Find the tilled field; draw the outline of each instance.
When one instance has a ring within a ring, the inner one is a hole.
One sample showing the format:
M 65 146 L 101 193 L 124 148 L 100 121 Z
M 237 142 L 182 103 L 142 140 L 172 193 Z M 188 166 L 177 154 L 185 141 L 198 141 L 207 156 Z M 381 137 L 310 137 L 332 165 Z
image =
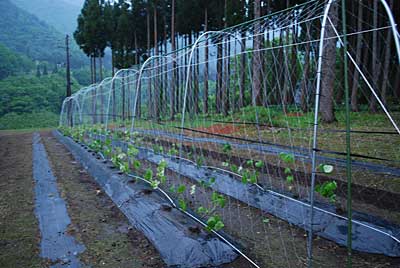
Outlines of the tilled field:
M 84 267 L 161 267 L 165 266 L 158 253 L 144 236 L 130 225 L 128 221 L 104 192 L 100 189 L 96 183 L 72 157 L 69 151 L 55 140 L 49 132 L 40 133 L 46 150 L 52 171 L 57 179 L 57 184 L 61 197 L 65 200 L 71 223 L 67 229 L 67 234 L 74 237 L 85 246 L 85 251 L 77 256 Z M 62 261 L 56 262 L 41 258 L 40 241 L 41 237 L 38 223 L 35 213 L 35 201 L 34 182 L 32 172 L 32 141 L 33 133 L 2 132 L 0 136 L 0 186 L 1 190 L 0 201 L 0 267 L 49 267 L 56 263 L 61 263 L 62 267 L 69 264 Z

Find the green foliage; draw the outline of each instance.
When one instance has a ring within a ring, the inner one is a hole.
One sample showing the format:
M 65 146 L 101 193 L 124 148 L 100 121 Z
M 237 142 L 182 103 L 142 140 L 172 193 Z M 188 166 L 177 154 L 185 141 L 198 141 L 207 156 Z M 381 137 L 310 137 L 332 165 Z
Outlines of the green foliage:
M 203 164 L 205 160 L 203 156 L 198 156 L 196 160 L 196 163 L 198 167 L 201 167 Z
M 210 181 L 203 181 L 205 180 L 200 181 L 200 185 L 204 188 L 210 188 L 215 182 L 216 181 L 214 177 L 212 177 L 208 180 Z
M 232 147 L 231 144 L 227 143 L 223 145 L 222 149 L 224 153 L 228 153 L 232 151 Z
M 130 157 L 136 157 L 139 152 L 139 151 L 136 147 L 131 144 L 128 145 L 127 155 Z
M 215 192 L 212 193 L 212 198 L 211 198 L 214 205 L 217 206 L 221 207 L 221 208 L 225 207 L 226 201 L 224 196 Z
M 335 203 L 336 201 L 336 195 L 335 193 L 337 189 L 337 185 L 336 181 L 329 181 L 331 182 L 326 182 L 321 185 L 316 185 L 315 187 L 315 191 L 320 194 L 324 197 L 329 199 L 331 201 L 329 202 Z
M 93 151 L 98 152 L 102 150 L 103 146 L 100 140 L 96 140 L 92 141 L 89 145 L 89 149 L 90 147 Z
M 256 167 L 258 168 L 262 168 L 264 164 L 263 163 L 262 161 L 257 161 L 255 164 Z
M 57 125 L 58 121 L 53 114 L 59 114 L 61 107 L 62 101 L 65 96 L 65 79 L 62 73 L 46 75 L 39 78 L 32 75 L 26 76 L 9 77 L 0 81 L 0 117 L 11 114 L 8 118 L 15 118 L 16 114 L 21 116 L 19 121 L 7 123 L 5 127 L 4 125 L 0 128 L 16 128 L 41 127 L 53 127 Z M 7 117 L 0 121 L 4 122 L 8 121 Z M 39 117 L 34 118 L 39 115 L 43 116 L 43 119 Z M 29 118 L 29 121 L 24 119 L 24 117 Z M 80 87 L 77 84 L 75 88 Z
M 211 216 L 207 221 L 207 225 L 206 229 L 209 231 L 213 231 L 211 230 L 217 231 L 221 230 L 225 225 L 224 224 L 222 221 L 220 216 L 216 215 L 215 216 Z
M 293 164 L 295 161 L 294 154 L 281 152 L 279 155 L 280 159 L 287 164 Z
M 179 199 L 178 202 L 179 207 L 183 210 L 186 211 L 187 209 L 187 205 L 184 199 Z
M 322 164 L 321 163 L 318 167 L 319 171 L 325 173 L 325 174 L 329 174 L 333 172 L 334 168 L 332 165 Z
M 168 154 L 172 156 L 177 155 L 178 155 L 179 151 L 177 149 L 175 144 L 172 144 L 172 148 L 168 151 Z
M 252 171 L 245 169 L 242 172 L 242 183 L 247 184 L 247 183 L 256 184 L 258 182 L 258 178 L 259 174 L 257 171 Z
M 16 75 L 30 73 L 34 69 L 34 65 L 33 61 L 22 55 L 15 53 L 2 44 L 0 42 L 0 80 L 5 78 L 9 76 L 14 76 Z
M 23 114 L 18 114 L 14 112 L 4 115 L 0 117 L 0 130 L 11 129 L 27 129 L 42 128 L 55 127 L 58 125 L 59 117 L 57 114 L 51 112 L 43 111 L 35 111 L 35 112 Z

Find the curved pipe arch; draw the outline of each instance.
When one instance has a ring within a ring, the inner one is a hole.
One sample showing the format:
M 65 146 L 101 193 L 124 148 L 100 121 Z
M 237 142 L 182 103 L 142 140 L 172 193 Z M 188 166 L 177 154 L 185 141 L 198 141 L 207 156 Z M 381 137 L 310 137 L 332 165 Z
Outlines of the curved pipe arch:
M 79 113 L 79 119 L 80 123 L 82 123 L 81 110 L 79 102 L 74 96 L 70 96 L 70 97 L 65 98 L 62 105 L 61 114 L 59 121 L 59 126 L 63 125 L 62 124 L 62 114 L 64 113 L 65 105 L 71 101 L 76 103 Z
M 132 72 L 136 74 L 138 73 L 138 71 L 134 69 L 128 68 L 124 68 L 126 69 L 121 69 L 117 71 L 114 75 L 111 80 L 111 85 L 113 86 L 115 80 L 118 76 L 120 74 L 126 71 L 129 73 L 130 72 Z M 111 96 L 112 90 L 109 90 L 107 105 L 107 109 L 106 112 L 107 116 L 109 113 L 110 104 L 111 100 Z M 105 125 L 106 129 L 108 126 L 108 116 L 107 117 L 106 115 Z
M 310 195 L 310 211 L 311 209 L 310 224 L 308 238 L 308 266 L 312 268 L 312 241 L 313 227 L 314 195 L 315 181 L 316 175 L 314 171 L 316 170 L 316 152 L 315 148 L 317 148 L 318 117 L 319 111 L 320 94 L 321 86 L 321 80 L 322 60 L 324 49 L 324 43 L 326 31 L 326 27 L 328 20 L 330 10 L 332 5 L 336 0 L 329 0 L 325 8 L 322 21 L 319 45 L 319 49 L 317 73 L 317 79 L 315 99 L 314 123 L 313 136 L 312 166 L 311 184 Z M 400 36 L 396 28 L 396 24 L 393 15 L 389 6 L 385 0 L 378 0 L 383 5 L 389 19 L 395 42 L 398 59 L 400 65 L 400 42 L 399 40 Z M 375 93 L 375 97 L 379 99 Z
M 191 53 L 190 54 L 187 68 L 187 72 L 185 84 L 185 88 L 184 95 L 182 112 L 181 129 L 181 139 L 183 135 L 183 128 L 185 120 L 186 106 L 187 93 L 189 84 L 189 77 L 191 68 L 191 64 L 194 52 L 197 46 L 203 37 L 208 35 L 211 34 L 216 34 L 229 35 L 234 37 L 241 45 L 245 45 L 235 34 L 227 32 L 221 31 L 209 31 L 202 33 L 196 40 L 191 49 Z
M 144 69 L 148 63 L 150 63 L 153 59 L 164 58 L 169 58 L 176 63 L 177 63 L 176 59 L 173 57 L 169 55 L 157 55 L 149 57 L 145 62 L 144 62 L 139 71 L 137 83 L 136 88 L 136 93 L 133 108 L 133 112 L 134 116 L 132 118 L 131 128 L 131 132 L 133 132 L 134 126 L 136 109 L 137 109 L 138 94 L 141 84 L 141 79 Z

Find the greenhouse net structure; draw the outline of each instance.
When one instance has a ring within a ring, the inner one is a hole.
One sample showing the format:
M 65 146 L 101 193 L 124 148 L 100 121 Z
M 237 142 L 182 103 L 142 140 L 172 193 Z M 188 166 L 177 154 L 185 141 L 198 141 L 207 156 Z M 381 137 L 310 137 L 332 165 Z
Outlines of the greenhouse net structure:
M 344 28 L 341 24 L 340 1 L 325 1 L 312 1 L 226 29 L 202 33 L 192 45 L 161 55 L 152 56 L 135 68 L 119 70 L 113 77 L 80 90 L 64 101 L 60 117 L 60 130 L 75 139 L 85 143 L 124 173 L 147 182 L 154 189 L 161 192 L 177 207 L 201 220 L 205 229 L 220 239 L 236 242 L 230 244 L 252 267 L 294 267 L 298 266 L 343 267 L 351 260 L 354 267 L 380 267 L 400 264 L 400 166 L 399 94 L 400 54 L 399 35 L 389 5 L 384 1 L 375 1 L 374 7 L 367 3 L 356 10 L 345 10 L 347 21 L 358 22 Z M 346 97 L 349 93 L 352 113 L 346 112 Z M 385 45 L 377 49 L 377 43 Z

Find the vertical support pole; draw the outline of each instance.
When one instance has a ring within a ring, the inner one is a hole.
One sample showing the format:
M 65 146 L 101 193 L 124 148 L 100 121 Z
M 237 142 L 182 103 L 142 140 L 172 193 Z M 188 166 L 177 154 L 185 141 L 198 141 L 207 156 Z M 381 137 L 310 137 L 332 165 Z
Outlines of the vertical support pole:
M 346 7 L 346 0 L 342 0 L 342 20 L 343 42 L 343 50 L 344 72 L 345 100 L 346 110 L 346 166 L 347 188 L 347 207 L 348 219 L 347 242 L 347 267 L 350 268 L 352 267 L 352 188 L 352 177 L 351 154 L 350 117 L 350 100 L 349 95 L 348 72 L 347 40 L 347 36 Z
M 312 156 L 312 167 L 310 195 L 310 218 L 308 234 L 307 252 L 308 258 L 308 268 L 313 268 L 313 234 L 314 212 L 314 194 L 317 162 L 316 157 L 318 141 L 318 117 L 320 102 L 321 80 L 322 65 L 323 63 L 324 44 L 328 14 L 334 0 L 329 0 L 325 8 L 323 17 L 321 25 L 321 29 L 319 45 L 319 50 L 317 70 L 316 88 L 315 97 L 314 125 L 313 133 Z

